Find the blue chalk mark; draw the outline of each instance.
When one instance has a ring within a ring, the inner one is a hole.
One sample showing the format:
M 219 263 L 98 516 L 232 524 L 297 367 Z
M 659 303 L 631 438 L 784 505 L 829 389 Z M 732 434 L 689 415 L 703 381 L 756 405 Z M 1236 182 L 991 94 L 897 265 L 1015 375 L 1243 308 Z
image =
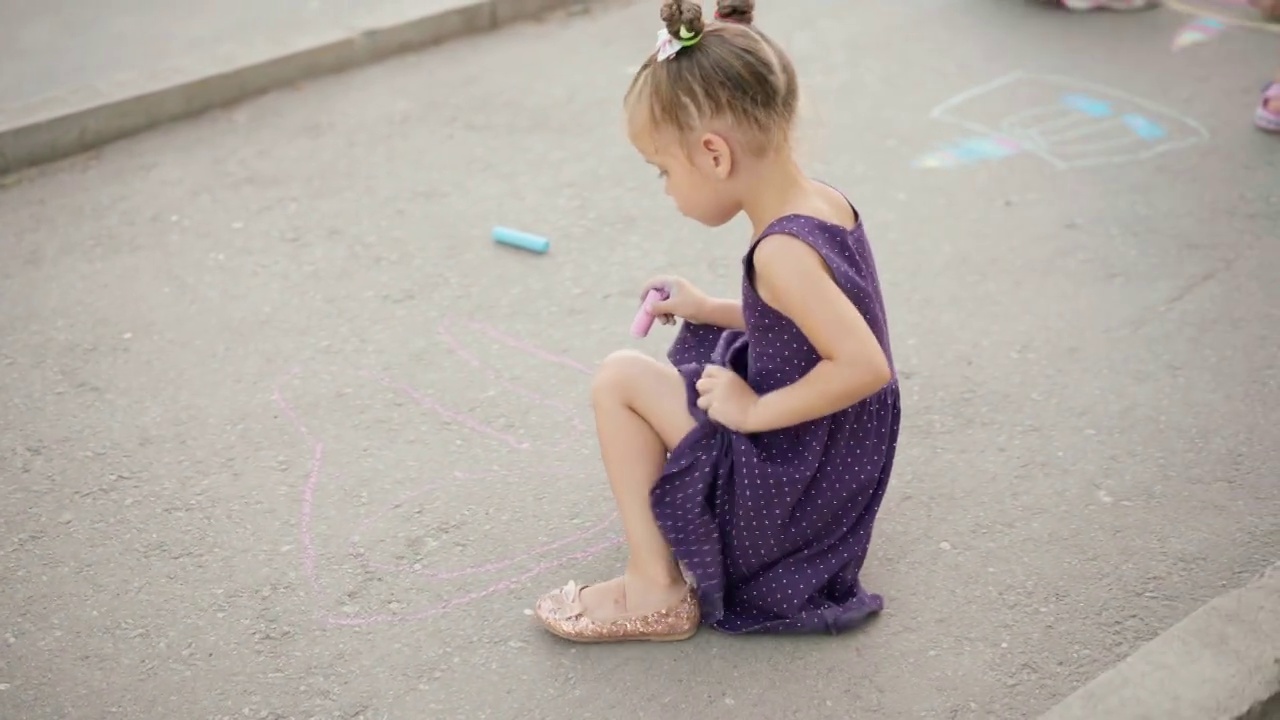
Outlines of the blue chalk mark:
M 959 162 L 971 162 L 981 160 L 988 157 L 987 153 L 977 144 L 969 142 L 964 142 L 955 146 L 951 151 L 952 156 Z
M 1005 144 L 988 137 L 976 137 L 960 141 L 952 151 L 957 160 L 964 162 L 969 162 L 990 159 L 998 159 L 1017 153 L 1016 149 Z
M 1167 137 L 1168 133 L 1165 128 L 1154 121 L 1144 116 L 1133 113 L 1123 115 L 1123 120 L 1128 127 L 1137 135 L 1144 140 L 1151 141 L 1157 141 Z
M 503 227 L 495 227 L 492 232 L 493 239 L 498 243 L 540 254 L 545 254 L 549 249 L 550 244 L 547 238 Z
M 1195 25 L 1212 30 L 1222 31 L 1226 29 L 1226 24 L 1214 18 L 1204 17 L 1200 17 L 1193 21 L 1190 25 Z
M 1095 118 L 1104 118 L 1113 115 L 1112 106 L 1107 102 L 1081 94 L 1068 94 L 1061 97 L 1061 102 L 1069 108 Z
M 944 168 L 987 161 L 994 161 L 1018 154 L 1022 150 L 1014 140 L 997 136 L 993 137 L 979 136 L 960 139 L 937 151 L 917 158 L 913 163 L 914 167 L 929 168 Z

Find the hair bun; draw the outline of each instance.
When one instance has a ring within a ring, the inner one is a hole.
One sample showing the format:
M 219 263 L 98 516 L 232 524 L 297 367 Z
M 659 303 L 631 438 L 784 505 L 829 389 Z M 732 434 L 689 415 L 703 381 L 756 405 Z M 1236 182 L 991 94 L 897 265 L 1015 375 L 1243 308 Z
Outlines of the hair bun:
M 753 24 L 754 18 L 754 0 L 718 0 L 716 17 L 723 21 L 749 25 Z
M 661 19 L 665 24 L 668 32 L 674 37 L 681 37 L 681 28 L 694 35 L 699 35 L 704 31 L 703 11 L 699 4 L 685 0 L 671 0 L 664 3 L 661 10 Z

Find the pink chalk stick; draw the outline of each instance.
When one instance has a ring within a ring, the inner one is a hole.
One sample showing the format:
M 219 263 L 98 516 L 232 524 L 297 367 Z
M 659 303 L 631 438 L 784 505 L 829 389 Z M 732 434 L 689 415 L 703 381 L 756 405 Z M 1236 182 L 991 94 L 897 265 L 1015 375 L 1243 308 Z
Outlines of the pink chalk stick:
M 633 337 L 642 338 L 646 337 L 650 331 L 655 320 L 655 316 L 650 313 L 647 309 L 652 303 L 666 299 L 666 293 L 660 289 L 649 290 L 632 324 L 631 333 Z

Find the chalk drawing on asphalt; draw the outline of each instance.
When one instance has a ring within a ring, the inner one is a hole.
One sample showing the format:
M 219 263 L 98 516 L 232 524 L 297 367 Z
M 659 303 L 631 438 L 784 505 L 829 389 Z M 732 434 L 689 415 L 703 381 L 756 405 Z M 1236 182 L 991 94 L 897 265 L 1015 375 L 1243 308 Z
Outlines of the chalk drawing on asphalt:
M 1209 17 L 1197 17 L 1180 28 L 1171 42 L 1172 51 L 1177 52 L 1187 48 L 1206 43 L 1215 39 L 1227 29 L 1227 25 L 1222 21 Z
M 945 168 L 992 162 L 1023 154 L 1038 157 L 1056 168 L 1065 169 L 1137 161 L 1200 143 L 1209 137 L 1208 131 L 1194 120 L 1178 112 L 1113 88 L 1065 77 L 1017 72 L 963 92 L 932 109 L 931 118 L 960 127 L 971 133 L 915 160 L 914 165 L 921 168 Z
M 1249 0 L 1164 0 L 1164 5 L 1173 11 L 1188 15 L 1203 21 L 1213 21 L 1226 27 L 1232 27 L 1280 34 L 1280 23 L 1268 22 L 1262 19 L 1256 9 L 1251 6 Z
M 299 564 L 316 602 L 319 623 L 332 627 L 363 626 L 426 620 L 523 587 L 545 573 L 571 563 L 581 563 L 621 545 L 623 539 L 616 532 L 617 511 L 582 524 L 578 531 L 528 547 L 516 549 L 493 548 L 498 557 L 469 556 L 466 564 L 438 568 L 427 557 L 381 559 L 385 550 L 369 544 L 369 535 L 404 535 L 404 516 L 426 500 L 437 500 L 457 484 L 495 487 L 495 481 L 506 476 L 536 488 L 541 482 L 530 458 L 512 471 L 490 470 L 445 473 L 419 481 L 417 488 L 375 509 L 351 527 L 342 553 L 333 551 L 336 529 L 324 526 L 317 508 L 337 502 L 337 484 L 344 480 L 335 469 L 322 432 L 307 423 L 284 387 L 308 382 L 309 376 L 332 377 L 328 372 L 307 373 L 295 368 L 274 389 L 273 398 L 284 419 L 298 432 L 309 458 L 308 472 L 302 484 L 297 522 L 300 542 Z M 591 370 L 571 358 L 544 350 L 485 324 L 446 320 L 437 328 L 442 346 L 477 372 L 476 379 L 534 407 L 542 406 L 563 418 L 557 440 L 549 448 L 553 454 L 563 454 L 589 434 L 580 416 L 581 408 L 511 382 L 498 369 L 482 359 L 465 337 L 481 338 L 508 354 L 537 360 L 544 373 L 557 367 L 585 375 Z M 482 411 L 462 411 L 449 406 L 430 390 L 422 390 L 379 372 L 350 373 L 364 380 L 367 394 L 387 393 L 436 417 L 482 444 L 475 452 L 482 457 L 492 445 L 520 452 L 533 449 L 533 443 L 484 419 Z M 351 604 L 338 598 L 360 592 L 351 580 L 395 587 L 396 602 Z M 380 478 L 361 478 L 359 484 L 376 483 Z M 547 468 L 544 473 L 567 472 L 565 468 Z

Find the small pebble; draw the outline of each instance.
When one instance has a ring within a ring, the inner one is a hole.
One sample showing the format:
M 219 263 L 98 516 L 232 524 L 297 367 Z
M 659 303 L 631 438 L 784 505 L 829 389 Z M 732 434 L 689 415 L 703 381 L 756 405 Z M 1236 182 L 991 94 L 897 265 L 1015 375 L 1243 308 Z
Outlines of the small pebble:
M 939 544 L 940 549 L 945 550 L 951 550 L 952 546 L 949 542 L 944 541 Z

